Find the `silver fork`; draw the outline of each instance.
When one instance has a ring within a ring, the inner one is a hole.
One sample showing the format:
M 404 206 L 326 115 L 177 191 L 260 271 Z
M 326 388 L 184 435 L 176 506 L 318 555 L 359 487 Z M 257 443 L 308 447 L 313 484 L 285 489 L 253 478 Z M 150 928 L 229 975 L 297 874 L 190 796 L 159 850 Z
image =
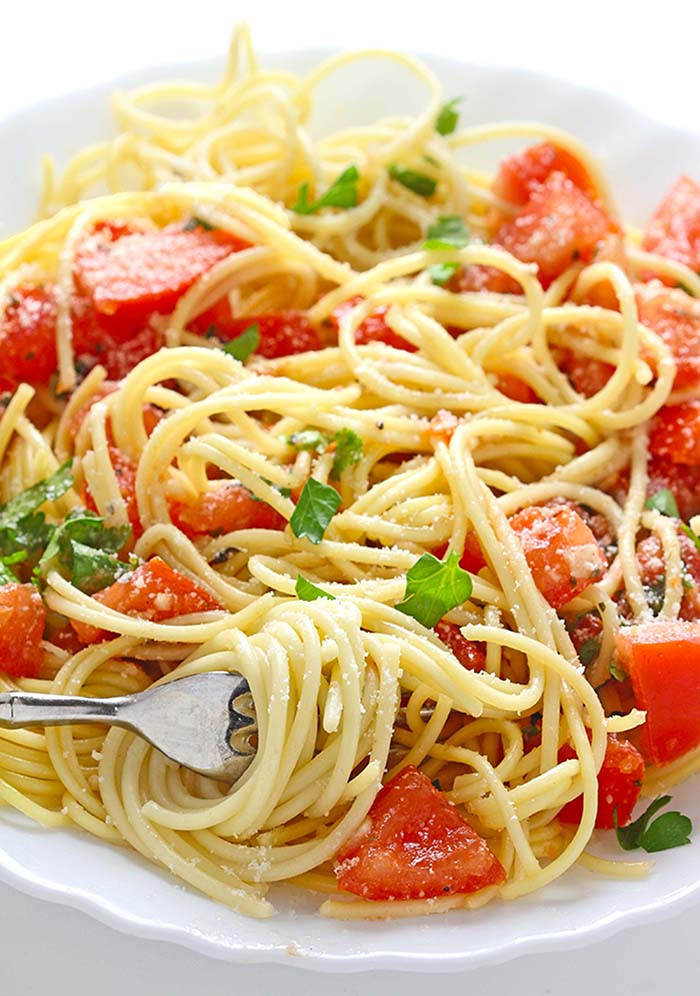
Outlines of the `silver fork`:
M 106 698 L 9 692 L 0 694 L 0 727 L 9 728 L 64 725 L 80 723 L 99 723 L 121 727 L 137 734 L 174 761 L 201 774 L 232 783 L 241 776 L 253 760 L 256 750 L 254 738 L 258 731 L 253 701 L 247 681 L 240 674 L 218 671 L 177 679 L 134 695 Z

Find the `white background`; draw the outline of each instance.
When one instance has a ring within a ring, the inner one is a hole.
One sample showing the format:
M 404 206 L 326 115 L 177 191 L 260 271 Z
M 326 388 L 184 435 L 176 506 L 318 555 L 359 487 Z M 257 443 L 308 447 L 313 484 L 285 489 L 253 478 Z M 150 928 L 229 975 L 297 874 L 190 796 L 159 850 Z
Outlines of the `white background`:
M 696 2 L 630 3 L 625 0 L 588 0 L 584 3 L 475 0 L 356 0 L 234 3 L 121 0 L 117 3 L 4 0 L 0 70 L 0 118 L 7 111 L 153 63 L 170 63 L 222 53 L 235 19 L 247 17 L 259 48 L 386 46 L 537 69 L 621 96 L 656 118 L 698 129 L 700 9 Z M 669 921 L 621 934 L 585 950 L 524 958 L 504 966 L 432 980 L 417 975 L 327 976 L 280 968 L 237 967 L 208 960 L 184 950 L 122 936 L 76 912 L 36 901 L 0 885 L 0 996 L 63 996 L 95 989 L 103 996 L 185 996 L 235 993 L 344 996 L 400 993 L 410 996 L 437 984 L 442 996 L 467 992 L 472 996 L 583 996 L 592 993 L 644 996 L 695 991 L 700 973 L 700 909 Z M 1 148 L 0 177 L 13 150 Z

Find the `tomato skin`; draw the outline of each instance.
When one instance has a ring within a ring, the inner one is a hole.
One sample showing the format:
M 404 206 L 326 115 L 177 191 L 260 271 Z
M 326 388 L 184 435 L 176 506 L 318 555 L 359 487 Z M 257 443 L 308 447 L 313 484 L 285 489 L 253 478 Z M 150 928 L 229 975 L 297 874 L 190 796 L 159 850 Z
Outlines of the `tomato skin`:
M 126 615 L 137 616 L 143 619 L 158 622 L 177 616 L 218 609 L 222 606 L 201 586 L 168 566 L 161 558 L 155 556 L 95 595 L 95 600 Z M 91 625 L 72 620 L 70 621 L 82 643 L 95 643 L 106 635 L 105 631 Z
M 647 251 L 659 254 L 682 263 L 697 272 L 700 268 L 700 184 L 687 176 L 681 176 L 673 184 L 651 217 L 642 241 L 642 248 Z
M 368 316 L 358 327 L 355 334 L 355 341 L 358 346 L 374 342 L 381 342 L 394 348 L 412 353 L 416 352 L 417 348 L 407 340 L 393 331 L 386 321 L 385 316 L 388 310 L 388 306 L 382 306 Z M 330 324 L 337 330 L 343 317 L 363 300 L 359 295 L 337 305 L 329 317 Z
M 621 665 L 630 676 L 637 706 L 647 713 L 640 740 L 641 749 L 647 762 L 665 764 L 680 757 L 700 744 L 700 622 L 658 621 L 621 628 L 616 635 L 616 651 Z
M 642 755 L 629 741 L 619 738 L 614 734 L 608 734 L 607 750 L 598 777 L 598 806 L 595 824 L 596 829 L 614 829 L 616 818 L 618 826 L 625 826 L 630 822 L 634 808 L 640 797 L 645 765 Z M 566 804 L 559 812 L 558 818 L 562 823 L 579 824 L 583 813 L 583 796 L 581 795 Z M 576 758 L 576 751 L 567 743 L 559 750 L 559 761 Z
M 197 501 L 192 504 L 179 504 L 171 509 L 175 524 L 190 538 L 210 534 L 228 533 L 237 530 L 256 528 L 283 530 L 287 523 L 283 516 L 265 502 L 255 499 L 245 487 L 237 483 L 227 483 L 211 489 L 198 497 Z
M 499 228 L 494 237 L 494 241 L 522 261 L 538 265 L 540 281 L 546 286 L 576 260 L 590 261 L 597 247 L 611 230 L 612 222 L 604 210 L 592 201 L 563 173 L 555 172 L 533 190 L 529 199 L 516 217 Z
M 478 264 L 471 264 L 459 269 L 447 285 L 449 290 L 454 293 L 473 292 L 480 293 L 523 294 L 520 284 L 507 274 L 496 267 Z
M 485 670 L 486 664 L 486 651 L 483 644 L 468 640 L 460 633 L 460 626 L 441 620 L 435 625 L 434 630 L 442 642 L 466 669 L 478 672 Z
M 687 294 L 682 290 L 669 288 L 656 279 L 647 284 L 635 286 L 635 295 L 640 321 L 658 335 L 669 348 L 676 363 L 676 376 L 674 382 L 676 388 L 695 386 L 700 382 L 700 301 Z
M 43 635 L 46 618 L 46 607 L 34 584 L 9 583 L 0 586 L 0 669 L 11 676 L 32 678 L 38 676 L 43 660 L 43 653 L 40 645 Z
M 496 385 L 499 391 L 512 400 L 516 401 L 523 404 L 540 404 L 542 401 L 533 389 L 526 382 L 515 376 L 509 373 L 503 373 L 498 375 Z
M 674 464 L 700 465 L 700 401 L 694 400 L 682 404 L 663 407 L 653 418 L 651 424 L 649 442 L 650 452 L 656 456 L 670 459 Z
M 200 277 L 229 254 L 246 247 L 246 243 L 218 230 L 207 231 L 197 226 L 188 230 L 179 225 L 171 225 L 161 230 L 132 232 L 116 237 L 107 229 L 103 228 L 87 236 L 76 251 L 74 273 L 77 289 L 87 296 L 99 313 L 106 315 L 119 314 L 143 321 L 153 312 L 170 313 L 181 295 Z
M 554 507 L 543 507 L 533 506 L 516 513 L 510 520 L 511 527 L 517 535 L 538 589 L 553 608 L 558 609 L 578 595 L 606 570 L 607 563 L 594 534 L 578 513 L 568 505 Z
M 55 337 L 56 311 L 53 290 L 50 286 L 25 286 L 14 289 L 0 325 L 0 350 L 2 357 L 2 371 L 0 375 L 0 391 L 12 391 L 23 381 L 36 385 L 47 384 L 57 367 L 57 359 Z
M 590 398 L 603 389 L 614 372 L 615 368 L 611 365 L 591 357 L 584 356 L 567 349 L 562 351 L 562 356 L 559 363 L 560 368 L 568 377 L 575 390 L 586 398 Z
M 557 172 L 563 174 L 577 187 L 591 198 L 595 198 L 597 192 L 587 171 L 583 165 L 573 154 L 551 142 L 543 142 L 526 148 L 502 160 L 492 186 L 493 192 L 499 197 L 514 204 L 524 205 L 538 185 L 545 182 L 552 173 Z
M 413 766 L 407 766 L 380 790 L 360 832 L 341 849 L 335 871 L 340 889 L 370 900 L 417 899 L 455 893 L 471 893 L 490 885 L 502 884 L 506 878 L 504 869 L 483 840 L 427 778 Z
M 272 359 L 322 349 L 321 339 L 302 311 L 287 311 L 240 317 L 233 317 L 228 298 L 222 298 L 214 306 L 198 316 L 190 325 L 191 329 L 201 335 L 214 335 L 222 341 L 229 341 L 238 337 L 255 323 L 259 327 L 260 341 L 254 355 Z

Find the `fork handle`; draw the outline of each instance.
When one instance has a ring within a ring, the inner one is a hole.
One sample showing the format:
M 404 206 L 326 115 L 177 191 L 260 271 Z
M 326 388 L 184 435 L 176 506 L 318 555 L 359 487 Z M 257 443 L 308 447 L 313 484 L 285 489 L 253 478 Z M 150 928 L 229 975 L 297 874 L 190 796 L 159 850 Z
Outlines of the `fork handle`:
M 131 724 L 120 713 L 124 706 L 130 703 L 131 697 L 127 696 L 114 697 L 102 699 L 78 696 L 65 696 L 14 691 L 0 694 L 0 728 L 17 728 L 31 726 L 52 726 L 79 723 L 103 723 L 131 728 Z

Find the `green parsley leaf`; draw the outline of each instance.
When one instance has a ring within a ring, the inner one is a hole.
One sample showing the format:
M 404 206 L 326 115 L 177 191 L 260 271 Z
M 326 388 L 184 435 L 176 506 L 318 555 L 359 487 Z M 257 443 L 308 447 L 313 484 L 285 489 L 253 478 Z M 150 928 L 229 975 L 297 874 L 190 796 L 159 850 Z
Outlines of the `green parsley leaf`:
M 619 682 L 622 682 L 626 680 L 628 676 L 626 672 L 613 660 L 609 666 L 609 671 L 612 678 Z
M 431 782 L 433 786 L 437 791 L 441 791 L 441 784 L 440 780 L 436 778 L 436 779 L 431 780 L 433 781 Z
M 472 593 L 472 580 L 470 575 L 459 566 L 459 557 L 456 551 L 450 550 L 445 560 L 439 560 L 431 554 L 423 554 L 406 574 L 406 587 L 404 599 L 396 605 L 397 609 L 414 618 L 428 628 L 432 628 L 449 610 L 465 602 Z
M 335 600 L 335 596 L 321 589 L 306 579 L 298 575 L 295 585 L 295 590 L 299 599 L 303 601 L 313 601 L 319 598 L 323 598 Z
M 189 219 L 183 227 L 184 231 L 192 231 L 199 228 L 205 231 L 209 231 L 213 230 L 215 226 L 203 219 L 197 216 L 194 216 Z
M 331 479 L 337 480 L 345 469 L 350 466 L 354 466 L 361 459 L 363 451 L 362 439 L 353 431 L 347 428 L 341 430 L 333 437 L 336 447 L 334 459 L 330 474 Z
M 680 527 L 683 532 L 690 538 L 698 550 L 700 550 L 700 538 L 691 528 L 691 527 L 684 523 L 681 523 Z
M 390 177 L 418 195 L 426 198 L 432 196 L 435 192 L 437 184 L 434 179 L 424 174 L 399 166 L 393 163 L 389 168 Z
M 244 362 L 250 355 L 256 351 L 260 343 L 260 334 L 259 325 L 257 322 L 252 324 L 241 333 L 240 335 L 226 343 L 223 347 L 224 352 L 240 362 Z
M 357 185 L 359 178 L 359 173 L 356 166 L 352 165 L 342 172 L 320 198 L 313 202 L 309 202 L 308 196 L 309 186 L 306 182 L 302 184 L 299 191 L 297 203 L 290 209 L 298 214 L 308 215 L 316 212 L 324 207 L 331 207 L 348 208 L 356 206 L 358 198 Z
M 442 287 L 449 282 L 457 271 L 458 267 L 458 263 L 442 263 L 432 265 L 428 270 L 432 283 Z
M 639 818 L 624 828 L 617 827 L 616 812 L 614 816 L 617 840 L 623 850 L 632 850 L 640 847 L 650 853 L 677 847 L 690 843 L 689 836 L 693 829 L 691 820 L 686 816 L 676 811 L 664 813 L 651 823 L 652 817 L 672 800 L 670 796 L 661 796 L 654 800 Z
M 597 657 L 600 651 L 601 645 L 601 641 L 597 637 L 593 636 L 586 639 L 581 646 L 578 654 L 581 664 L 587 666 L 593 662 Z
M 327 447 L 330 441 L 329 437 L 320 431 L 313 429 L 306 429 L 295 433 L 287 437 L 287 442 L 298 450 L 312 452 L 323 453 Z
M 436 119 L 435 125 L 435 129 L 440 135 L 445 136 L 453 133 L 458 125 L 459 114 L 455 106 L 464 98 L 456 97 L 445 103 L 441 108 Z
M 429 249 L 464 248 L 470 241 L 470 230 L 459 215 L 452 216 L 441 216 L 435 224 L 428 226 L 424 248 Z
M 309 478 L 305 484 L 290 520 L 290 524 L 293 534 L 298 538 L 307 537 L 312 543 L 317 544 L 321 541 L 330 522 L 340 504 L 340 496 L 333 486 L 325 485 L 313 478 Z
M 14 572 L 10 569 L 12 565 L 24 561 L 27 557 L 27 550 L 19 550 L 14 553 L 0 558 L 0 585 L 11 583 L 18 583 L 19 579 Z
M 673 493 L 667 488 L 663 488 L 647 499 L 645 503 L 645 508 L 655 510 L 668 517 L 679 518 L 680 516 L 677 504 Z

